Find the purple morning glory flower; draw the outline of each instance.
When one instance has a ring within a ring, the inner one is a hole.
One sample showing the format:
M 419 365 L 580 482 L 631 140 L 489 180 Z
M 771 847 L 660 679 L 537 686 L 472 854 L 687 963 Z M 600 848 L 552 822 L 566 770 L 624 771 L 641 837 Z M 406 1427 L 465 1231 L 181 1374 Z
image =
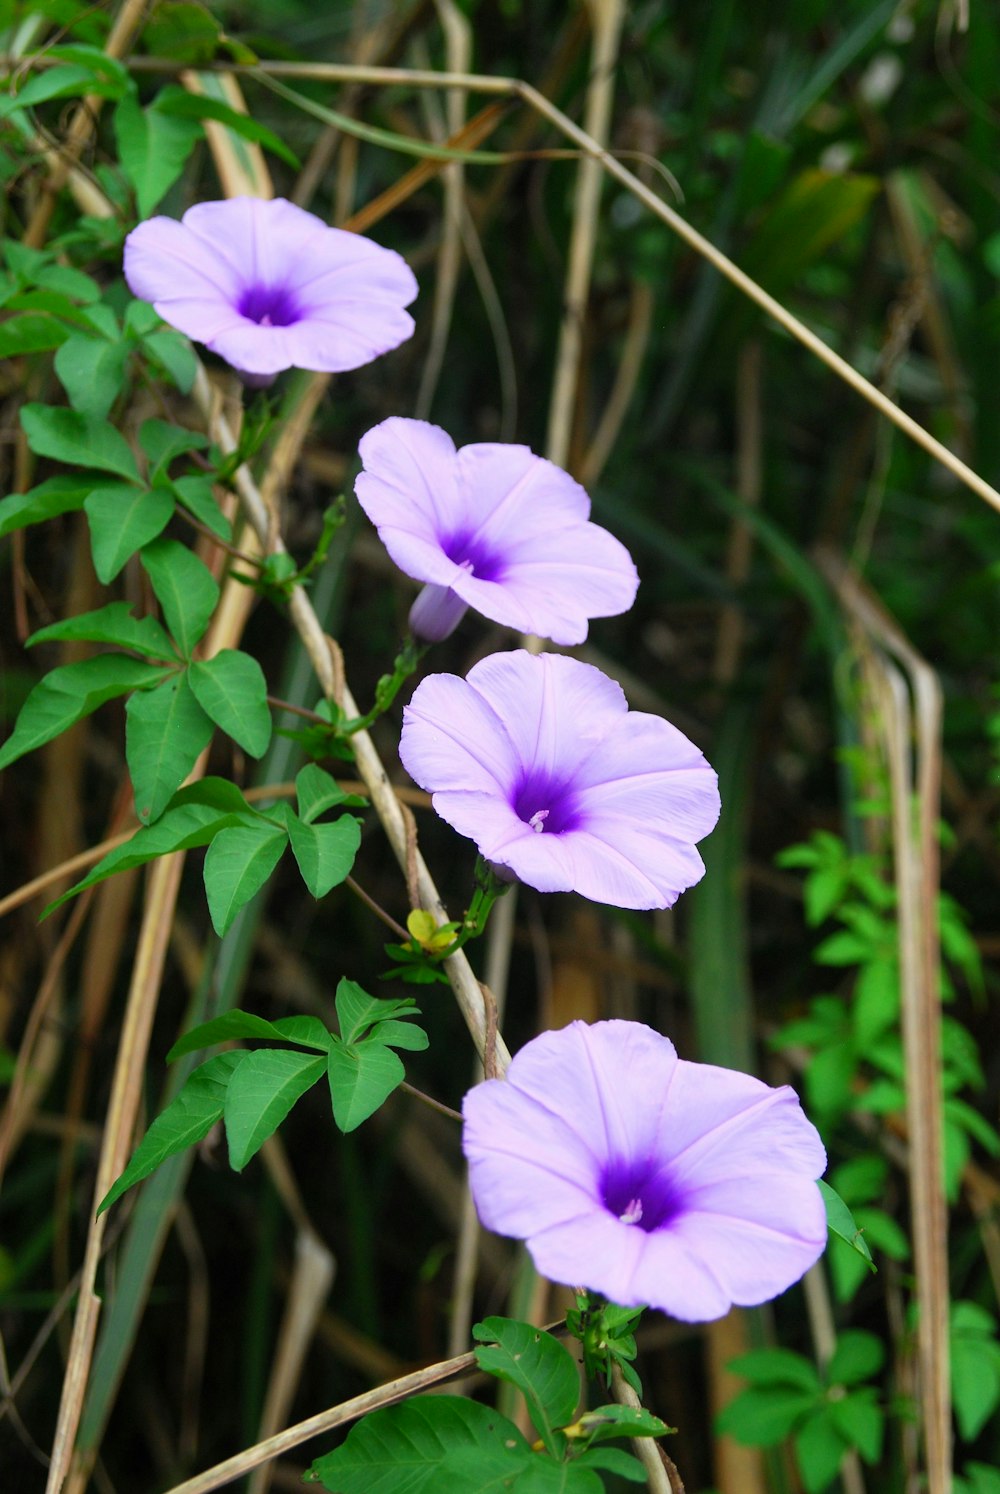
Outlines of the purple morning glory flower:
M 287 201 L 238 197 L 191 207 L 179 221 L 158 215 L 140 224 L 125 240 L 124 274 L 133 295 L 151 302 L 162 319 L 221 356 L 237 370 L 264 382 L 288 367 L 333 372 L 358 368 L 410 338 L 415 324 L 404 308 L 417 296 L 416 280 L 401 256 L 359 235 L 327 226 L 322 220 Z
M 538 1270 L 552 1281 L 597 1291 L 619 1306 L 654 1306 L 683 1321 L 707 1321 L 724 1315 L 732 1305 L 752 1306 L 773 1298 L 799 1279 L 821 1254 L 828 1239 L 824 1205 L 815 1181 L 827 1167 L 823 1144 L 790 1086 L 775 1089 L 743 1073 L 679 1059 L 671 1041 L 641 1023 L 616 1020 L 589 1025 L 580 1021 L 532 1040 L 514 1058 L 504 1079 L 486 1081 L 465 1096 L 463 1142 L 474 1200 L 483 1225 L 497 1233 L 525 1240 Z
M 631 608 L 639 582 L 628 550 L 606 530 L 589 521 L 590 499 L 569 474 L 519 444 L 477 443 L 457 449 L 445 431 L 424 421 L 392 417 L 365 433 L 359 448 L 364 467 L 354 490 L 396 565 L 412 578 L 427 583 L 414 605 L 409 621 L 414 636 L 431 643 L 448 636 L 469 606 L 494 622 L 570 646 L 586 639 L 589 618 L 616 615 Z
M 517 651 L 484 658 L 464 679 L 448 674 L 429 675 L 418 687 L 404 713 L 400 756 L 411 777 L 431 794 L 434 810 L 458 831 L 474 840 L 485 858 L 540 891 L 574 891 L 600 902 L 627 908 L 666 908 L 705 872 L 695 844 L 715 826 L 720 807 L 716 776 L 699 750 L 682 733 L 661 717 L 629 711 L 622 688 L 594 667 L 568 656 Z

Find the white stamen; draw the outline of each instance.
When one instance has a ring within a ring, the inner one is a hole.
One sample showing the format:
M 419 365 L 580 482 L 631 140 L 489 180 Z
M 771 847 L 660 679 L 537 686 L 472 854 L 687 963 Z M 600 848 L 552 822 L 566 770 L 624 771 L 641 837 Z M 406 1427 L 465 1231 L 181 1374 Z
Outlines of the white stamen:
M 533 814 L 528 821 L 528 823 L 535 833 L 541 833 L 545 830 L 544 822 L 549 816 L 550 811 L 546 809 L 540 809 Z
M 629 1224 L 636 1224 L 640 1222 L 643 1216 L 643 1208 L 641 1199 L 637 1197 L 631 1200 L 626 1209 L 619 1217 L 620 1221 Z

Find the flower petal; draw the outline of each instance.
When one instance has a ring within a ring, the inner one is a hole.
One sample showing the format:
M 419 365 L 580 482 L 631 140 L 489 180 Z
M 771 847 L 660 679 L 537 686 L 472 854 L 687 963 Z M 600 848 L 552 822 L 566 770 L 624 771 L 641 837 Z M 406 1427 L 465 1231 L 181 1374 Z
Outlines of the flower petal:
M 501 624 L 543 636 L 566 647 L 586 640 L 590 618 L 618 615 L 632 607 L 638 586 L 638 576 L 628 551 L 608 532 L 592 523 L 559 529 L 555 520 L 542 536 L 531 540 L 520 535 L 504 546 L 501 579 L 486 582 L 473 574 L 462 574 L 452 585 L 481 614 Z
M 426 422 L 391 417 L 364 434 L 358 448 L 365 469 L 357 477 L 354 490 L 363 509 L 375 526 L 395 563 L 407 574 L 426 582 L 449 586 L 462 571 L 441 549 L 441 534 L 460 523 L 462 508 L 455 480 L 455 445 L 443 430 Z
M 528 535 L 563 531 L 583 524 L 589 519 L 590 501 L 585 491 L 569 474 L 521 444 L 477 443 L 461 448 L 457 454 L 458 485 L 463 497 L 464 515 L 469 529 L 479 543 L 503 550 Z
M 690 1196 L 684 1212 L 670 1225 L 670 1233 L 703 1259 L 711 1260 L 733 1304 L 753 1307 L 774 1297 L 801 1278 L 825 1250 L 828 1235 L 824 1203 L 814 1180 L 771 1170 L 702 1188 Z
M 606 1213 L 586 1214 L 538 1230 L 525 1240 L 538 1272 L 551 1280 L 599 1292 L 620 1307 L 647 1306 L 657 1308 L 682 1321 L 708 1321 L 723 1316 L 733 1303 L 725 1287 L 716 1277 L 710 1263 L 682 1239 L 667 1231 L 649 1234 Z
M 429 675 L 418 687 L 404 711 L 399 754 L 412 779 L 433 794 L 446 784 L 449 790 L 487 794 L 506 804 L 504 796 L 519 767 L 507 730 L 485 698 L 469 688 L 467 682 L 452 674 Z
M 219 354 L 241 372 L 268 376 L 292 365 L 325 372 L 357 368 L 412 335 L 413 319 L 402 309 L 417 294 L 415 278 L 400 256 L 358 236 L 328 227 L 320 219 L 286 201 L 238 197 L 226 201 L 202 203 L 188 209 L 180 223 L 161 217 L 148 220 L 127 236 L 124 273 L 133 293 L 152 302 L 163 319 Z M 260 307 L 260 312 L 248 312 L 248 297 Z M 273 296 L 275 326 L 267 322 Z
M 523 769 L 555 776 L 573 777 L 578 762 L 618 724 L 615 718 L 626 718 L 627 704 L 621 687 L 593 666 L 565 656 L 552 654 L 530 655 L 525 649 L 492 655 L 477 663 L 467 676 L 468 684 L 489 703 L 498 719 L 503 722 Z

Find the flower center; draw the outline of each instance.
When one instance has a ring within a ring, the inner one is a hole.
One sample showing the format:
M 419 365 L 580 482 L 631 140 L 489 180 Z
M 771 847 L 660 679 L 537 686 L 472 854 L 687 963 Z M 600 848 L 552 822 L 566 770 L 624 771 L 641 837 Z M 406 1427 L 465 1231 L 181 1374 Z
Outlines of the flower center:
M 264 327 L 283 327 L 291 325 L 300 320 L 300 309 L 294 297 L 285 287 L 253 284 L 244 291 L 236 307 L 241 316 Z
M 528 772 L 515 787 L 511 803 L 516 815 L 537 834 L 543 833 L 560 834 L 578 827 L 580 819 L 572 787 L 543 773 Z
M 482 581 L 501 581 L 505 570 L 502 558 L 487 545 L 481 543 L 466 531 L 461 531 L 451 535 L 442 536 L 440 540 L 442 549 L 449 559 Z
M 684 1197 L 671 1183 L 669 1177 L 652 1161 L 614 1162 L 606 1167 L 601 1181 L 600 1196 L 605 1208 L 622 1223 L 635 1226 L 649 1234 L 667 1226 L 684 1208 Z

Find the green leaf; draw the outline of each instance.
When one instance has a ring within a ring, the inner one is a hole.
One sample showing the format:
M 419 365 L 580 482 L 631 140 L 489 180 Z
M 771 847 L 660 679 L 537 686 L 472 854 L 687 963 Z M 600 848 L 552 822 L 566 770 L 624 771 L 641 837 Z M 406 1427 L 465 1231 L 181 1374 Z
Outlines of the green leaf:
M 168 539 L 159 539 L 143 547 L 141 559 L 163 611 L 166 624 L 185 658 L 189 658 L 206 630 L 219 599 L 219 588 L 206 566 L 184 544 Z
M 197 120 L 211 119 L 223 124 L 239 136 L 259 144 L 278 156 L 295 169 L 301 167 L 298 159 L 276 134 L 247 115 L 239 112 L 220 100 L 189 92 L 179 86 L 169 85 L 160 92 L 151 106 L 152 110 L 174 119 Z
M 876 1402 L 878 1391 L 873 1387 L 867 1390 L 853 1393 L 840 1400 L 831 1403 L 831 1419 L 835 1427 L 846 1442 L 858 1449 L 867 1462 L 874 1463 L 880 1461 L 885 1423 L 885 1413 Z
M 277 865 L 287 845 L 287 837 L 282 830 L 261 819 L 256 825 L 240 826 L 222 830 L 211 843 L 204 864 L 204 880 L 209 910 L 214 929 L 220 937 L 226 933 L 239 911 L 264 885 Z
M 818 1372 L 812 1362 L 794 1351 L 778 1348 L 764 1348 L 741 1355 L 730 1361 L 727 1366 L 729 1373 L 746 1379 L 755 1386 L 772 1386 L 777 1385 L 794 1386 L 819 1395 L 821 1382 Z
M 173 515 L 174 503 L 172 495 L 165 488 L 141 489 L 120 483 L 94 488 L 85 500 L 84 505 L 90 530 L 94 565 L 99 579 L 106 585 L 117 576 L 129 558 L 161 533 Z
M 93 486 L 92 480 L 81 481 L 78 476 L 67 474 L 52 477 L 24 494 L 11 494 L 0 500 L 0 537 L 19 529 L 82 508 L 85 500 Z
M 172 1062 L 185 1055 L 220 1042 L 243 1039 L 284 1040 L 314 1048 L 327 1053 L 335 1040 L 317 1017 L 297 1016 L 270 1022 L 254 1014 L 237 1009 L 232 1009 L 218 1017 L 197 1026 L 181 1037 L 167 1053 L 167 1062 Z
M 193 450 L 201 450 L 209 444 L 206 435 L 157 419 L 149 419 L 143 422 L 139 430 L 139 443 L 149 462 L 149 480 L 154 484 L 166 471 L 172 461 L 178 456 Z
M 64 325 L 51 316 L 32 312 L 25 312 L 11 317 L 0 324 L 0 357 L 7 358 L 59 348 L 70 335 Z
M 73 42 L 47 48 L 48 59 L 87 67 L 92 73 L 95 83 L 103 83 L 113 87 L 120 95 L 132 86 L 128 70 L 123 63 L 99 46 L 81 42 Z
M 373 1038 L 384 1045 L 411 1051 L 425 1051 L 429 1045 L 429 1038 L 424 1030 L 412 1023 L 390 1020 L 379 1023 Z
M 74 411 L 40 404 L 27 404 L 21 408 L 20 417 L 31 450 L 38 455 L 52 458 L 70 465 L 110 472 L 138 483 L 139 475 L 134 457 L 126 441 L 112 425 Z
M 849 1208 L 829 1184 L 820 1179 L 817 1184 L 823 1197 L 829 1230 L 844 1240 L 868 1262 L 873 1273 L 877 1270 L 872 1260 L 870 1251 L 856 1224 Z
M 414 999 L 409 997 L 388 1000 L 372 997 L 355 982 L 343 977 L 338 984 L 335 997 L 335 1004 L 342 1040 L 348 1044 L 355 1042 L 378 1024 L 400 1017 L 420 1015 Z
M 47 906 L 42 916 L 46 916 L 75 895 L 119 871 L 130 870 L 165 854 L 208 845 L 221 830 L 244 822 L 242 815 L 235 811 L 184 799 L 189 789 L 181 789 L 156 824 L 139 830 L 128 842 L 110 851 L 84 879 Z M 200 789 L 204 784 L 189 787 Z
M 146 825 L 158 819 L 212 737 L 213 725 L 195 698 L 184 672 L 176 672 L 155 689 L 132 694 L 126 706 L 126 757 L 135 795 L 136 815 Z
M 953 1304 L 951 1316 L 951 1371 L 953 1404 L 961 1435 L 966 1441 L 973 1441 L 980 1433 L 1000 1403 L 1000 1346 L 995 1339 L 996 1325 L 992 1315 L 976 1303 L 959 1301 Z
M 600 1469 L 637 1484 L 645 1484 L 647 1479 L 646 1471 L 637 1458 L 621 1449 L 603 1446 L 599 1448 L 589 1449 L 574 1460 L 576 1466 L 581 1466 Z
M 65 97 L 80 97 L 84 95 L 116 96 L 120 91 L 116 85 L 97 77 L 91 67 L 66 65 L 49 69 L 32 77 L 18 92 L 0 96 L 0 119 L 6 118 L 16 111 L 34 107 L 49 100 Z
M 189 340 L 182 334 L 172 329 L 161 329 L 152 332 L 142 338 L 142 346 L 151 359 L 166 372 L 181 393 L 188 394 L 194 383 L 198 367 L 198 360 Z
M 229 1052 L 214 1057 L 193 1071 L 175 1099 L 152 1123 L 128 1165 L 99 1205 L 98 1214 L 110 1206 L 128 1189 L 149 1175 L 167 1158 L 202 1140 L 223 1114 L 227 1088 L 239 1066 L 251 1055 L 241 1052 Z
M 795 1436 L 795 1448 L 804 1486 L 808 1494 L 822 1494 L 838 1473 L 847 1445 L 837 1429 L 831 1407 L 825 1407 L 802 1426 Z
M 198 121 L 171 117 L 153 107 L 142 109 L 133 94 L 122 99 L 115 111 L 114 123 L 120 162 L 125 173 L 135 190 L 141 219 L 147 218 L 181 174 L 188 157 L 203 133 Z
M 324 1058 L 287 1050 L 266 1049 L 246 1054 L 227 1091 L 224 1112 L 230 1163 L 235 1171 L 241 1171 L 267 1138 L 274 1132 L 300 1097 L 322 1076 L 325 1066 Z
M 13 732 L 0 751 L 0 770 L 25 754 L 51 740 L 108 701 L 129 691 L 154 685 L 165 677 L 163 667 L 117 654 L 107 654 L 59 667 L 49 672 L 32 690 L 20 712 Z
M 38 631 L 27 640 L 28 648 L 49 641 L 80 640 L 106 643 L 133 650 L 154 659 L 172 661 L 176 655 L 171 640 L 158 621 L 152 617 L 134 618 L 130 603 L 119 601 L 93 611 L 53 624 Z
M 228 543 L 233 539 L 233 526 L 221 509 L 214 493 L 214 484 L 209 476 L 184 476 L 172 481 L 171 486 L 178 499 L 190 513 L 214 534 Z
M 314 898 L 321 898 L 350 874 L 360 843 L 361 825 L 354 817 L 346 815 L 331 823 L 306 825 L 284 805 L 290 844 L 304 882 Z
M 716 1417 L 717 1432 L 730 1435 L 743 1445 L 769 1447 L 781 1442 L 817 1404 L 818 1394 L 809 1391 L 783 1386 L 755 1386 L 735 1397 Z
M 74 409 L 85 416 L 100 420 L 105 419 L 122 389 L 130 350 L 125 342 L 114 342 L 75 333 L 59 346 L 54 360 L 55 370 Z
M 634 1408 L 617 1404 L 609 1404 L 584 1413 L 575 1424 L 587 1441 L 587 1446 L 594 1446 L 605 1441 L 621 1437 L 658 1437 L 670 1434 L 673 1430 L 664 1422 L 643 1407 Z
M 530 1324 L 500 1317 L 490 1317 L 472 1327 L 472 1337 L 479 1346 L 475 1349 L 476 1359 L 480 1369 L 516 1387 L 524 1396 L 532 1422 L 551 1455 L 557 1457 L 560 1450 L 553 1432 L 572 1420 L 580 1397 L 580 1383 L 577 1368 L 567 1349 L 550 1334 Z
M 315 1461 L 307 1477 L 319 1481 L 325 1489 L 341 1494 L 437 1494 L 444 1488 L 448 1494 L 475 1494 L 504 1487 L 496 1481 L 496 1466 L 506 1469 L 506 1478 L 534 1456 L 519 1429 L 493 1409 L 463 1397 L 427 1395 L 374 1412 L 352 1427 L 343 1445 Z M 443 1476 L 442 1467 L 446 1458 L 455 1458 L 466 1451 L 478 1464 L 483 1478 L 477 1485 L 467 1474 Z
M 355 1129 L 374 1113 L 405 1078 L 405 1068 L 393 1050 L 373 1041 L 350 1045 L 338 1043 L 331 1046 L 328 1056 L 328 1075 L 334 1119 L 339 1129 L 345 1134 Z
M 267 683 L 260 665 L 255 658 L 241 651 L 227 649 L 219 651 L 211 659 L 192 663 L 189 672 L 191 688 L 206 714 L 251 757 L 260 758 L 270 743 L 272 727 L 271 711 L 267 701 Z
M 295 779 L 299 819 L 306 824 L 310 824 L 328 810 L 342 804 L 348 797 L 331 775 L 314 764 L 308 764 L 300 770 Z
M 851 1385 L 870 1378 L 882 1368 L 885 1358 L 885 1353 L 882 1343 L 874 1334 L 861 1330 L 846 1330 L 838 1337 L 837 1344 L 826 1370 L 827 1383 L 832 1385 L 840 1384 Z

